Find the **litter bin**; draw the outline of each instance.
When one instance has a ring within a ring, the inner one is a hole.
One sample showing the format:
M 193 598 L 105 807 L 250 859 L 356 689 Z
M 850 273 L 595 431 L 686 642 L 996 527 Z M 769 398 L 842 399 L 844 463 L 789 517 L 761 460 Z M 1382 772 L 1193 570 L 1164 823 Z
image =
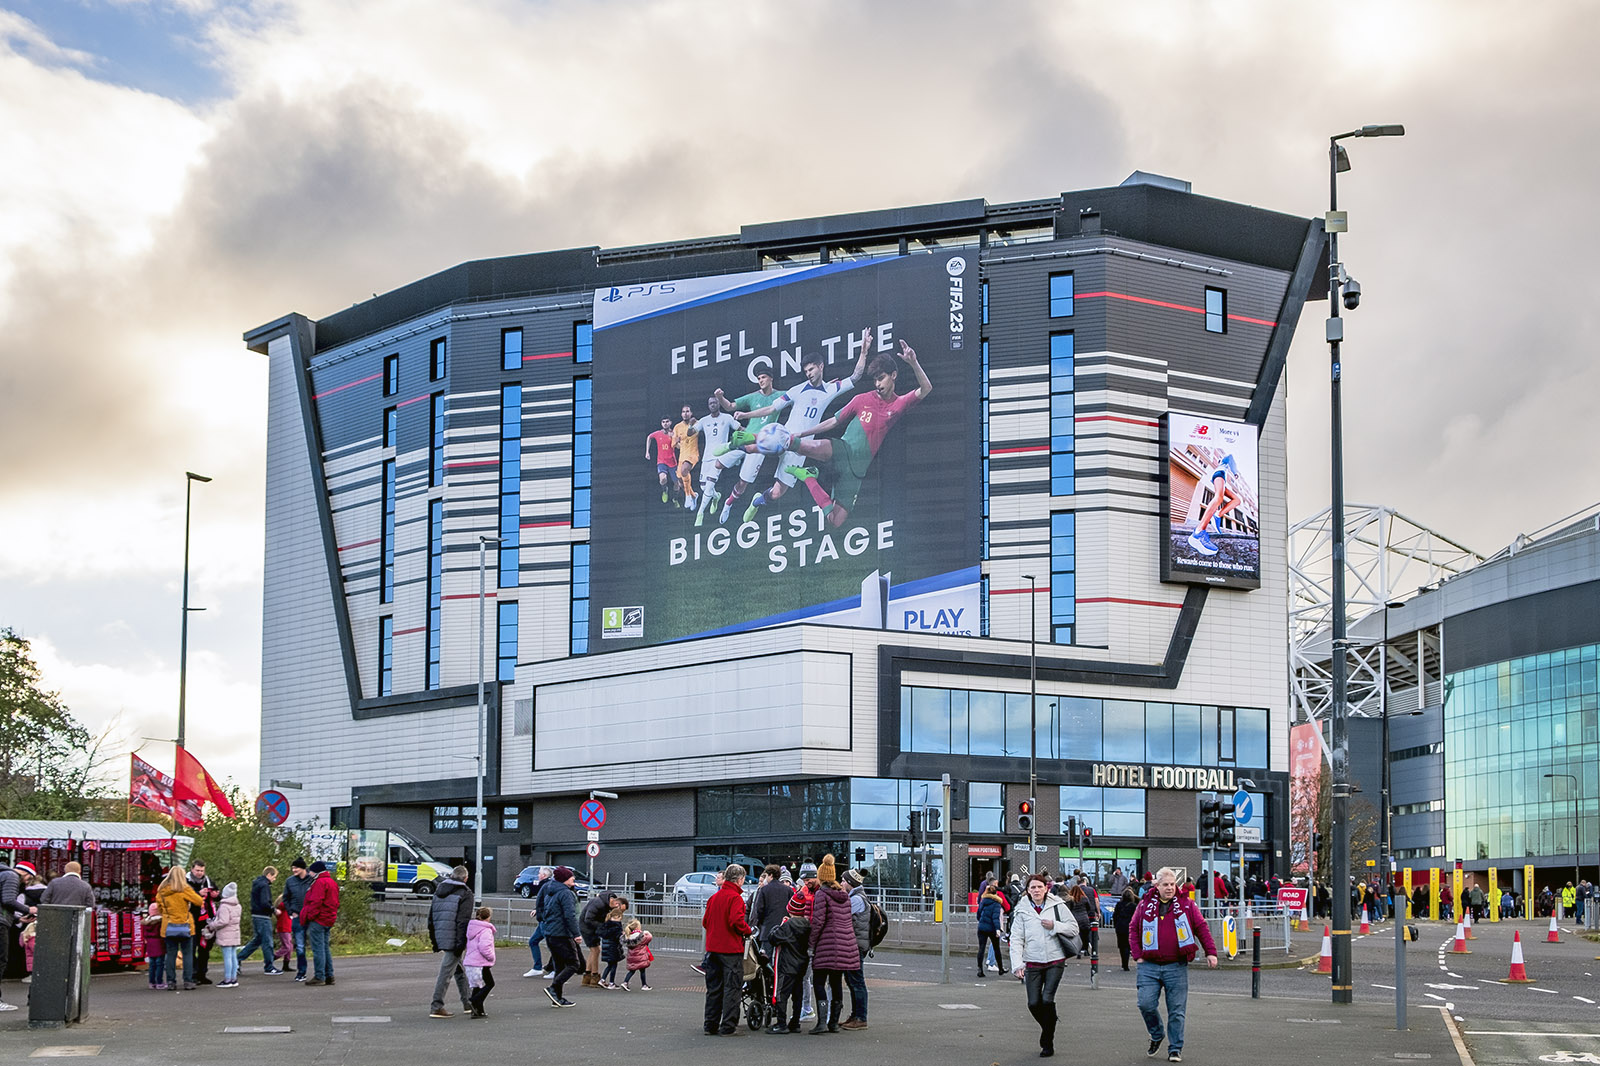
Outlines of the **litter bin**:
M 91 955 L 93 945 L 91 927 L 93 912 L 80 906 L 40 905 L 38 911 L 33 975 L 29 996 L 29 1028 L 60 1028 L 80 1021 L 87 1011 Z

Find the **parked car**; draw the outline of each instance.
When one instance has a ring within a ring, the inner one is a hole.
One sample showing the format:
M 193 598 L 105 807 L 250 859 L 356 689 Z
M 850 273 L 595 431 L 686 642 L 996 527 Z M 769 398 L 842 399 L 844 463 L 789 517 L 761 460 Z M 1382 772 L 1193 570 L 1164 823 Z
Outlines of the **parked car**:
M 556 867 L 548 865 L 532 865 L 524 868 L 517 876 L 513 883 L 513 889 L 525 898 L 530 898 L 535 894 L 542 871 L 553 872 Z M 579 899 L 587 898 L 591 885 L 581 874 L 575 876 L 574 888 Z
M 696 872 L 681 876 L 673 886 L 671 897 L 674 902 L 680 904 L 704 904 L 717 890 L 716 874 L 709 872 Z

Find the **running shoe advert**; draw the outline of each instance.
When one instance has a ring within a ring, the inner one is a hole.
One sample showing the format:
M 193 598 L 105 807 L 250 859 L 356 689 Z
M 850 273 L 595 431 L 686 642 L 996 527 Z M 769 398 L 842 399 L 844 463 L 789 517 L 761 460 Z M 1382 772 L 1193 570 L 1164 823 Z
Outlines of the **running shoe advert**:
M 1167 534 L 1163 542 L 1161 580 L 1249 589 L 1260 587 L 1260 517 L 1258 499 L 1258 430 L 1251 424 L 1169 412 L 1162 420 L 1162 438 L 1166 475 L 1162 490 Z
M 796 622 L 969 635 L 980 633 L 980 522 L 979 283 L 975 249 L 605 288 L 594 292 L 590 639 L 606 650 L 716 635 Z

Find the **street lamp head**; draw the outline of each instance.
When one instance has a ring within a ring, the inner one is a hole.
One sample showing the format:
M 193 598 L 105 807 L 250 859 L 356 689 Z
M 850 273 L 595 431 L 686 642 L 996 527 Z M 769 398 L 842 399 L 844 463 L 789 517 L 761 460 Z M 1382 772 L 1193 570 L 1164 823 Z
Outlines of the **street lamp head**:
M 1347 172 L 1352 168 L 1347 151 L 1343 146 L 1335 143 L 1333 147 L 1335 172 L 1340 173 Z
M 1402 124 L 1383 124 L 1373 125 L 1369 124 L 1364 126 L 1352 135 L 1362 137 L 1372 137 L 1405 136 L 1405 129 Z
M 186 477 L 190 480 L 205 483 L 211 482 L 213 480 L 211 477 L 205 476 L 192 472 L 186 472 Z

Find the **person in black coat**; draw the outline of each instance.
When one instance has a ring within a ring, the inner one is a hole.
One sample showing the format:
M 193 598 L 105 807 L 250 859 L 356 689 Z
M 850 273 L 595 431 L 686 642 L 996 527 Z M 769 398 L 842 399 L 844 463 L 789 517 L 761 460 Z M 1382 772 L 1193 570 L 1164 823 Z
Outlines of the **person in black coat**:
M 1128 887 L 1124 892 L 1115 906 L 1112 919 L 1116 934 L 1122 967 L 1126 971 L 1130 969 L 1130 925 L 1132 917 L 1138 905 L 1138 899 L 1132 887 Z
M 792 910 L 774 930 L 771 938 L 776 976 L 775 1021 L 768 1031 L 772 1034 L 800 1033 L 801 998 L 809 957 L 810 922 L 804 917 L 802 904 L 797 911 Z
M 430 906 L 428 928 L 432 949 L 442 955 L 431 1002 L 430 1018 L 451 1018 L 451 1013 L 445 1009 L 443 999 L 446 988 L 453 977 L 464 1011 L 473 1011 L 461 959 L 467 945 L 466 929 L 473 912 L 473 896 L 466 883 L 468 872 L 464 866 L 456 866 L 450 876 L 439 880 Z

